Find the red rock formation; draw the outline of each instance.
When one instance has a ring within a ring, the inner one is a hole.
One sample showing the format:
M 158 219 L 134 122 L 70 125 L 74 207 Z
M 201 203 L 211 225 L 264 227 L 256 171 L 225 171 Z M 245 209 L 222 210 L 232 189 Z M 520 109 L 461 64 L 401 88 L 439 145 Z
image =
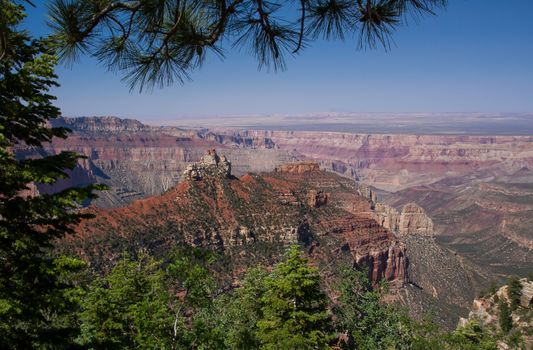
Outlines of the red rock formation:
M 85 221 L 77 227 L 78 236 L 62 243 L 98 265 L 118 256 L 122 252 L 113 247 L 130 246 L 141 247 L 156 252 L 163 252 L 178 244 L 203 247 L 231 255 L 237 269 L 249 266 L 250 262 L 238 262 L 244 259 L 256 259 L 264 254 L 263 258 L 273 262 L 280 256 L 273 253 L 285 245 L 299 242 L 309 247 L 314 247 L 312 257 L 325 263 L 343 247 L 356 265 L 369 268 L 371 277 L 376 281 L 386 278 L 395 288 L 404 285 L 407 279 L 407 263 L 404 246 L 395 239 L 394 235 L 375 222 L 369 215 L 370 207 L 367 199 L 357 194 L 354 182 L 329 172 L 314 171 L 276 172 L 260 175 L 247 175 L 240 179 L 207 175 L 196 180 L 183 182 L 173 189 L 160 196 L 136 201 L 125 207 L 108 210 L 96 209 L 96 219 Z M 265 253 L 257 253 L 255 246 L 263 247 Z M 314 193 L 312 202 L 309 193 Z

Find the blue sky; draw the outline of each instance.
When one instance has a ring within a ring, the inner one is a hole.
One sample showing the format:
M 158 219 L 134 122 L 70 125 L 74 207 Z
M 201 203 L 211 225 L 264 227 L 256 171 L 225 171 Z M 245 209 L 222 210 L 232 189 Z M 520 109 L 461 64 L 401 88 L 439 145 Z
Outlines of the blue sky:
M 90 57 L 85 57 L 71 68 L 60 66 L 58 71 L 61 87 L 53 92 L 59 97 L 57 103 L 65 116 L 112 115 L 135 118 L 146 121 L 165 120 L 182 117 L 269 114 L 290 114 L 324 112 L 533 112 L 533 0 L 450 0 L 448 8 L 434 17 L 426 17 L 420 23 L 401 28 L 394 35 L 395 44 L 390 51 L 378 50 L 356 50 L 356 40 L 331 42 L 319 41 L 295 57 L 287 57 L 287 71 L 275 73 L 257 70 L 257 62 L 246 53 L 227 49 L 224 61 L 212 55 L 200 70 L 192 73 L 193 81 L 145 93 L 131 92 L 120 76 L 109 72 Z M 26 25 L 36 34 L 46 33 L 46 1 L 35 1 L 37 8 L 30 10 Z

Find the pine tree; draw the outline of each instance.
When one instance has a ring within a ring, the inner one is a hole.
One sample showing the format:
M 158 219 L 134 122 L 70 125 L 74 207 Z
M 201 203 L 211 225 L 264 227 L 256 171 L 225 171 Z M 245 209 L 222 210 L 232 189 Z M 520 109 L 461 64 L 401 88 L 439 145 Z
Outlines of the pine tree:
M 136 259 L 125 254 L 107 275 L 93 279 L 81 303 L 81 335 L 78 340 L 82 347 L 104 349 L 162 349 L 221 348 L 221 339 L 214 334 L 216 316 L 211 310 L 211 300 L 215 287 L 215 283 L 209 271 L 203 266 L 189 257 L 174 251 L 164 263 L 144 254 L 140 254 Z
M 521 282 L 519 278 L 515 276 L 511 276 L 508 281 L 508 294 L 510 302 L 510 305 L 511 311 L 517 310 L 516 309 L 520 303 L 520 299 L 522 290 L 522 286 Z
M 14 148 L 21 146 L 39 151 L 43 142 L 48 142 L 54 137 L 66 138 L 68 129 L 50 127 L 49 121 L 60 116 L 59 109 L 53 106 L 54 97 L 48 91 L 56 86 L 54 70 L 56 60 L 48 40 L 31 38 L 26 31 L 19 29 L 26 13 L 24 7 L 12 1 L 0 0 L 0 348 L 26 349 L 50 346 L 57 348 L 68 347 L 77 331 L 77 325 L 72 316 L 77 306 L 78 282 L 70 278 L 85 267 L 80 260 L 56 257 L 52 249 L 55 240 L 73 232 L 72 225 L 89 216 L 72 211 L 84 200 L 93 196 L 92 191 L 99 186 L 63 190 L 58 193 L 47 195 L 32 195 L 31 185 L 37 183 L 52 184 L 61 178 L 67 177 L 67 169 L 73 169 L 79 157 L 71 151 L 35 159 L 18 159 L 14 154 Z
M 483 328 L 478 320 L 472 319 L 465 324 L 459 327 L 448 337 L 447 342 L 448 346 L 447 348 L 461 350 L 497 350 L 498 348 L 497 343 L 493 336 Z
M 245 49 L 256 58 L 260 68 L 285 69 L 285 56 L 299 53 L 311 42 L 319 38 L 338 39 L 354 36 L 359 38 L 358 44 L 360 48 L 382 46 L 389 49 L 391 35 L 401 24 L 406 24 L 410 15 L 418 19 L 424 14 L 432 14 L 446 5 L 447 0 L 389 0 L 385 1 L 365 0 L 300 0 L 297 7 L 287 1 L 230 0 L 179 1 L 159 0 L 147 1 L 125 0 L 115 1 L 55 0 L 51 4 L 50 18 L 55 35 L 61 46 L 61 55 L 68 61 L 75 60 L 81 54 L 90 54 L 113 70 L 122 72 L 132 87 L 139 87 L 170 84 L 176 81 L 182 83 L 190 78 L 190 73 L 204 63 L 209 52 L 222 57 L 224 45 Z
M 506 334 L 511 330 L 513 326 L 512 322 L 511 313 L 508 303 L 502 298 L 500 300 L 498 304 L 499 310 L 499 322 L 501 330 Z
M 298 246 L 292 246 L 288 251 L 283 262 L 276 265 L 272 273 L 266 280 L 266 290 L 261 300 L 263 304 L 262 316 L 258 323 L 258 337 L 261 342 L 261 348 L 266 349 L 321 349 L 326 348 L 334 336 L 332 329 L 331 316 L 327 309 L 328 299 L 321 289 L 320 278 L 317 268 L 309 265 L 309 260 L 303 257 Z
M 337 320 L 337 330 L 348 335 L 349 341 L 343 346 L 348 349 L 369 349 L 398 348 L 411 342 L 410 333 L 410 327 L 415 325 L 409 322 L 408 318 L 393 306 L 381 302 L 382 295 L 387 292 L 386 286 L 375 288 L 369 278 L 366 270 L 357 271 L 352 268 L 344 267 L 341 271 L 337 285 L 339 296 L 335 305 L 334 310 Z
M 216 303 L 216 310 L 218 317 L 215 315 L 219 324 L 219 332 L 223 335 L 225 348 L 237 350 L 251 350 L 259 348 L 260 342 L 257 335 L 258 331 L 257 323 L 262 317 L 262 310 L 263 304 L 261 300 L 264 295 L 266 289 L 265 282 L 267 275 L 267 271 L 263 268 L 259 266 L 249 269 L 246 273 L 240 287 L 236 289 L 233 295 L 224 295 L 219 298 Z
M 134 260 L 125 254 L 107 276 L 95 278 L 81 304 L 83 310 L 80 315 L 82 332 L 79 341 L 84 346 L 92 348 L 119 349 L 149 348 L 154 349 L 170 348 L 172 343 L 173 315 L 170 305 L 171 301 L 168 284 L 166 282 L 164 272 L 159 262 L 147 257 Z M 184 328 L 184 319 L 179 319 L 178 327 Z

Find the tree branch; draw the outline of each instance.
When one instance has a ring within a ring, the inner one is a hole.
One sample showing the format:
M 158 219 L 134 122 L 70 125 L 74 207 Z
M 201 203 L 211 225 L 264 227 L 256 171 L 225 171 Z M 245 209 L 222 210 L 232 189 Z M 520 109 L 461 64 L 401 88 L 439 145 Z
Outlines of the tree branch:
M 276 43 L 275 38 L 272 32 L 272 28 L 269 20 L 268 15 L 264 10 L 263 5 L 263 1 L 261 0 L 257 0 L 257 11 L 259 15 L 260 19 L 260 23 L 263 30 L 267 35 L 269 38 L 269 40 L 274 51 L 274 57 L 278 58 L 279 56 L 279 49 Z
M 138 10 L 141 6 L 141 1 L 135 1 L 130 3 L 122 2 L 117 2 L 110 4 L 98 13 L 94 14 L 89 23 L 87 27 L 84 31 L 80 33 L 81 38 L 80 41 L 87 37 L 94 29 L 100 22 L 103 19 L 110 13 L 118 9 L 122 9 L 132 11 Z
M 304 33 L 305 23 L 305 17 L 306 13 L 305 6 L 306 0 L 302 0 L 300 1 L 301 5 L 301 10 L 300 29 L 299 36 L 297 46 L 293 52 L 293 54 L 297 53 L 301 48 L 302 46 Z

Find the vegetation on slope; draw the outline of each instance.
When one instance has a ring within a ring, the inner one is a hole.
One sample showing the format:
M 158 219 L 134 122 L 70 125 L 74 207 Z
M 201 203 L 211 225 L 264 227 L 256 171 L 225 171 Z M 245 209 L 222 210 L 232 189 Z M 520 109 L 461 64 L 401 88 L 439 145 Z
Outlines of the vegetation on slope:
M 404 311 L 381 301 L 387 291 L 386 287 L 375 289 L 364 271 L 345 268 L 335 281 L 335 300 L 328 298 L 324 291 L 323 282 L 318 271 L 303 254 L 298 246 L 292 246 L 287 251 L 283 260 L 270 271 L 261 266 L 250 268 L 238 286 L 226 287 L 218 286 L 209 271 L 210 255 L 198 251 L 174 253 L 162 262 L 141 254 L 136 258 L 125 255 L 107 275 L 97 277 L 78 294 L 79 310 L 75 318 L 79 325 L 78 334 L 72 345 L 100 349 L 139 349 L 143 348 L 180 349 L 372 349 L 496 349 L 496 338 L 488 333 L 478 322 L 471 321 L 451 333 L 443 333 L 430 321 L 418 322 L 410 319 Z

